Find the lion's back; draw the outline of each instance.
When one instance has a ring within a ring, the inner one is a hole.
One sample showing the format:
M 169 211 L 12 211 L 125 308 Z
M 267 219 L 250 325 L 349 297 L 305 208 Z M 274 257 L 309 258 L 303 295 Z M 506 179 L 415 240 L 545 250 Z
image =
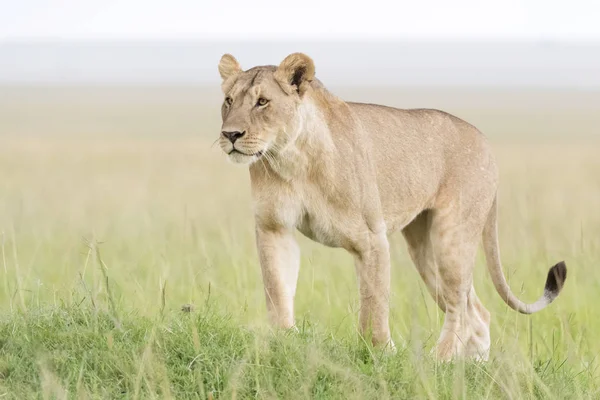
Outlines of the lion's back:
M 409 204 L 414 205 L 415 210 L 432 207 L 436 197 L 443 186 L 453 186 L 453 190 L 462 190 L 460 186 L 474 184 L 473 179 L 492 179 L 496 172 L 496 167 L 486 138 L 476 127 L 458 117 L 444 111 L 433 109 L 400 109 L 381 105 L 360 103 L 348 103 L 349 107 L 360 122 L 362 134 L 369 143 L 377 171 L 377 178 L 385 215 L 397 213 L 399 204 Z M 402 224 L 403 217 L 399 216 L 398 224 Z M 412 210 L 407 210 L 407 215 L 411 214 Z

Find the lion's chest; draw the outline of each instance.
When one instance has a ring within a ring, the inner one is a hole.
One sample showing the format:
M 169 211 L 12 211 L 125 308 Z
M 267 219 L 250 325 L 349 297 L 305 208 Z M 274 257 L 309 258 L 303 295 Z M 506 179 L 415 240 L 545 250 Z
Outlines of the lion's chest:
M 348 247 L 350 242 L 349 238 L 353 236 L 354 216 L 344 211 L 343 207 L 324 194 L 323 190 L 316 186 L 307 185 L 300 187 L 293 187 L 292 190 L 278 191 L 274 190 L 269 192 L 269 196 L 261 196 L 261 200 L 256 210 L 261 221 L 272 221 L 276 225 L 298 229 L 305 237 L 330 247 Z
M 330 219 L 321 215 L 312 214 L 306 211 L 301 217 L 297 228 L 303 235 L 310 239 L 330 247 L 344 247 L 345 237 L 338 228 L 334 225 Z
M 302 206 L 296 228 L 304 235 L 309 238 L 324 245 L 331 247 L 347 247 L 348 230 L 346 228 L 349 216 L 343 214 L 332 202 L 327 200 L 320 191 L 306 191 L 302 197 Z

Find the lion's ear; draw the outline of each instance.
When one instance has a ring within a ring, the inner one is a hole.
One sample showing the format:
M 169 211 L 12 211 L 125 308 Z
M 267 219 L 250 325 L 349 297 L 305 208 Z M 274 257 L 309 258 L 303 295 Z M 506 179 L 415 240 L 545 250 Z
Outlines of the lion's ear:
M 237 60 L 230 54 L 224 54 L 221 59 L 218 67 L 220 75 L 224 81 L 225 80 L 234 75 L 235 75 L 243 70 Z
M 296 91 L 301 96 L 304 94 L 310 83 L 314 79 L 315 73 L 315 67 L 312 59 L 306 55 L 301 53 L 293 53 L 285 58 L 279 66 L 274 74 L 274 77 L 281 82 L 290 86 L 292 91 Z

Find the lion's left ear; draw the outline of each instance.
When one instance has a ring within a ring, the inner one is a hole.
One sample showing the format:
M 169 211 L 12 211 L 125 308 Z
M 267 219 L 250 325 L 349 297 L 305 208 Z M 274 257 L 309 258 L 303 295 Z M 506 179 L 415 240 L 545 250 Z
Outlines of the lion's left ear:
M 314 79 L 315 73 L 315 67 L 312 59 L 306 55 L 301 53 L 293 53 L 286 57 L 279 66 L 274 74 L 275 79 L 289 86 L 292 92 L 295 91 L 301 96 L 303 95 L 309 86 L 310 82 Z

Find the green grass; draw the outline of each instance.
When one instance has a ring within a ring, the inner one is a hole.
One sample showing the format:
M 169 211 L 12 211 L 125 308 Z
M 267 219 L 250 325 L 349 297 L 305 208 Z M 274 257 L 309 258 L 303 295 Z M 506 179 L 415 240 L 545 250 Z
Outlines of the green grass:
M 119 319 L 112 313 L 82 306 L 48 308 L 14 316 L 0 324 L 0 354 L 3 360 L 0 366 L 1 390 L 18 399 L 34 397 L 42 390 L 46 396 L 88 398 L 286 398 L 406 398 L 424 397 L 444 399 L 459 398 L 596 398 L 597 392 L 581 392 L 596 388 L 592 367 L 576 369 L 557 358 L 530 360 L 496 356 L 487 364 L 470 363 L 437 364 L 425 354 L 404 349 L 390 355 L 375 350 L 359 339 L 341 339 L 316 329 L 304 320 L 297 332 L 259 332 L 241 327 L 231 318 L 218 314 L 208 305 L 193 313 L 169 313 L 162 318 L 152 319 L 125 312 Z
M 69 105 L 35 105 L 39 121 L 29 115 L 25 104 L 11 103 L 9 115 L 0 114 L 0 127 L 9 134 L 0 136 L 0 400 L 38 398 L 221 398 L 331 398 L 528 399 L 600 398 L 600 336 L 600 212 L 600 163 L 597 138 L 544 139 L 538 134 L 513 132 L 508 139 L 492 136 L 501 171 L 500 210 L 500 243 L 504 269 L 514 291 L 527 302 L 540 295 L 548 268 L 564 258 L 570 271 L 563 293 L 548 309 L 529 317 L 508 309 L 493 288 L 481 256 L 477 260 L 474 282 L 479 298 L 492 314 L 490 362 L 482 364 L 471 363 L 437 364 L 430 355 L 442 326 L 443 316 L 426 291 L 407 254 L 401 235 L 391 236 L 392 288 L 390 327 L 399 352 L 389 355 L 372 348 L 357 333 L 358 294 L 352 258 L 342 250 L 325 248 L 298 235 L 302 256 L 296 303 L 297 332 L 272 332 L 267 323 L 264 295 L 254 241 L 252 211 L 247 170 L 228 164 L 209 138 L 218 128 L 214 122 L 201 129 L 200 137 L 166 135 L 169 127 L 196 135 L 193 101 L 184 97 L 184 110 L 155 101 L 129 107 L 127 102 L 102 106 L 89 99 L 79 104 L 81 113 L 67 118 Z M 483 129 L 509 123 L 489 117 L 478 124 Z M 207 121 L 218 121 L 218 109 L 204 108 L 202 114 Z M 181 311 L 186 304 L 193 304 L 193 312 Z M 50 126 L 51 134 L 34 134 Z

